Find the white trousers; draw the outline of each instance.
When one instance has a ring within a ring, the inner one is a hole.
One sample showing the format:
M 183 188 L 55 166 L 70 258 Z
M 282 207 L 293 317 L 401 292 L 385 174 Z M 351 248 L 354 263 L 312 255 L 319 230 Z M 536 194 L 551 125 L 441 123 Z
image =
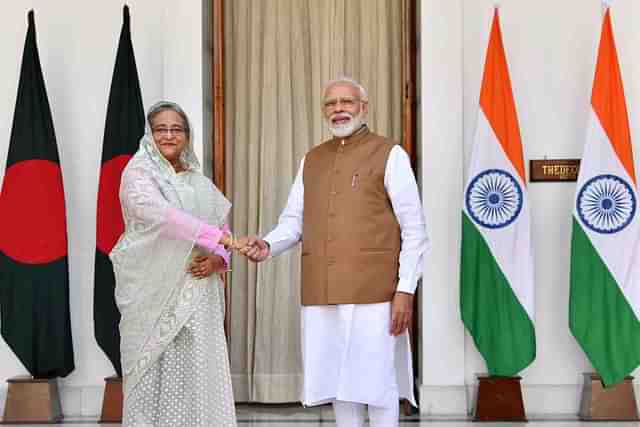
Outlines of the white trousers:
M 365 423 L 367 409 L 367 405 L 358 403 L 339 401 L 333 401 L 333 405 L 336 418 L 336 423 L 337 427 L 364 427 Z M 368 410 L 370 425 L 372 427 L 399 427 L 399 402 L 396 398 L 395 405 L 384 407 L 380 407 L 369 405 Z
M 389 407 L 397 404 L 398 398 L 406 398 L 415 405 L 413 393 L 413 379 L 409 338 L 406 332 L 400 336 L 394 337 L 390 333 L 391 306 L 389 302 L 373 304 L 348 304 L 328 306 L 302 306 L 302 352 L 304 379 L 302 402 L 309 407 L 334 401 L 354 402 L 379 407 Z

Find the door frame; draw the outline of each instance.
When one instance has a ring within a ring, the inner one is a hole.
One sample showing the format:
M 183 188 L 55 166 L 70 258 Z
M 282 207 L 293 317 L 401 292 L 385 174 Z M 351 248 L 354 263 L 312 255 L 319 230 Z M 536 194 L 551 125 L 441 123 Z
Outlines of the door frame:
M 409 156 L 414 173 L 417 171 L 418 152 L 417 145 L 417 83 L 418 36 L 417 29 L 418 9 L 417 0 L 402 0 L 402 66 L 403 86 L 403 111 L 402 124 L 403 128 L 401 145 Z M 225 39 L 224 12 L 225 0 L 212 0 L 213 47 L 212 60 L 212 74 L 213 122 L 212 140 L 213 154 L 212 167 L 214 184 L 227 196 L 226 179 L 225 102 L 224 82 L 225 76 Z M 419 323 L 418 306 L 419 296 L 417 293 L 414 302 L 414 310 L 413 323 L 410 327 L 410 338 L 413 351 L 414 377 L 419 375 L 418 351 Z M 228 331 L 230 326 L 229 309 L 225 313 L 225 330 Z M 229 294 L 225 285 L 225 303 L 228 308 L 230 304 Z M 405 403 L 405 412 L 408 412 L 409 405 Z

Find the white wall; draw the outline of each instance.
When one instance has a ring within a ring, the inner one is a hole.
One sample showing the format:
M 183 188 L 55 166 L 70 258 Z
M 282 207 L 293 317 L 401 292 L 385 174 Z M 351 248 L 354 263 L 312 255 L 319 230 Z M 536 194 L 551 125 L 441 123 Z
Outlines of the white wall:
M 102 378 L 112 374 L 112 368 L 93 338 L 93 256 L 95 244 L 95 204 L 106 104 L 121 22 L 121 2 L 92 0 L 53 2 L 46 0 L 23 0 L 2 5 L 0 51 L 3 60 L 0 72 L 0 177 L 3 172 L 13 113 L 28 9 L 35 8 L 41 59 L 56 129 L 65 185 L 69 237 L 71 308 L 76 370 L 61 382 L 66 415 L 96 415 L 100 408 Z M 422 0 L 422 74 L 423 196 L 434 248 L 426 261 L 422 306 L 421 411 L 431 414 L 464 414 L 471 409 L 476 373 L 485 371 L 484 363 L 463 330 L 458 307 L 458 267 L 462 186 L 476 119 L 480 80 L 494 0 Z M 503 31 L 525 149 L 525 158 L 581 157 L 601 15 L 601 0 L 540 0 L 532 2 L 502 0 L 501 7 Z M 536 262 L 538 358 L 522 375 L 528 413 L 577 413 L 582 372 L 591 367 L 569 333 L 567 323 L 568 273 L 571 206 L 575 185 L 570 183 L 529 184 Z M 206 105 L 203 100 L 203 57 L 207 49 L 202 43 L 203 8 L 200 0 L 130 0 L 133 42 L 139 70 L 145 107 L 163 97 L 182 103 L 194 122 L 197 153 L 203 152 L 202 133 Z M 633 0 L 614 0 L 613 18 L 634 140 L 640 140 L 640 60 L 632 50 L 640 44 L 640 33 L 632 24 L 640 21 L 640 4 Z M 0 343 L 0 380 L 26 372 L 6 346 Z M 4 402 L 4 386 L 0 385 L 0 411 Z
M 475 374 L 486 372 L 485 364 L 462 326 L 458 309 L 459 230 L 463 183 L 475 127 L 484 58 L 495 0 L 422 0 L 422 30 L 423 180 L 424 201 L 433 240 L 433 250 L 425 266 L 426 276 L 423 295 L 423 342 L 421 388 L 421 412 L 435 414 L 462 414 L 473 409 Z M 503 0 L 499 2 L 503 35 L 521 129 L 527 167 L 529 159 L 552 158 L 581 158 L 597 47 L 600 34 L 602 11 L 601 0 L 540 0 L 533 2 Z M 570 334 L 568 324 L 570 229 L 575 183 L 530 183 L 528 187 L 531 206 L 534 246 L 536 257 L 536 315 L 537 359 L 522 374 L 526 410 L 531 414 L 574 414 L 578 411 L 583 372 L 591 370 L 590 364 Z M 612 17 L 630 117 L 632 138 L 636 143 L 636 159 L 640 148 L 640 58 L 637 54 L 640 36 L 636 26 L 640 19 L 640 3 L 632 0 L 612 1 Z
M 4 170 L 15 102 L 20 64 L 27 26 L 26 13 L 32 7 L 35 11 L 38 45 L 59 147 L 65 190 L 69 245 L 71 314 L 76 370 L 61 382 L 63 410 L 69 416 L 98 414 L 101 406 L 103 378 L 113 374 L 112 366 L 97 345 L 93 335 L 93 261 L 95 246 L 95 224 L 98 175 L 108 95 L 122 19 L 122 1 L 77 0 L 54 1 L 46 0 L 21 0 L 3 3 L 0 18 L 0 55 L 2 59 L 0 70 L 0 171 L 1 180 Z M 129 0 L 133 40 L 145 108 L 162 98 L 168 98 L 181 104 L 190 116 L 195 127 L 194 139 L 197 153 L 202 154 L 203 92 L 202 0 Z M 3 341 L 0 345 L 0 381 L 26 371 Z M 5 384 L 0 384 L 0 411 L 4 403 Z
M 464 329 L 459 319 L 458 302 L 459 253 L 462 176 L 462 88 L 462 0 L 422 1 L 421 40 L 422 92 L 421 96 L 423 153 L 422 178 L 423 199 L 431 241 L 431 251 L 425 262 L 422 290 L 422 326 L 420 408 L 423 413 L 461 413 L 465 405 L 464 388 Z

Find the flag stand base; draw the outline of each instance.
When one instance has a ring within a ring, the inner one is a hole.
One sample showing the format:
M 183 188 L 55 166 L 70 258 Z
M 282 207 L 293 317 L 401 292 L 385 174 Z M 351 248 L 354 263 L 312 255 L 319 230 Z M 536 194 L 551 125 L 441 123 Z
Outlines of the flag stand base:
M 521 377 L 505 377 L 482 375 L 478 375 L 479 384 L 473 421 L 478 422 L 515 421 L 522 422 L 526 422 L 524 407 L 520 382 Z
M 44 424 L 53 424 L 60 423 L 63 418 L 56 379 L 35 379 L 30 376 L 17 376 L 7 380 L 8 387 L 3 418 L 0 424 L 29 424 L 33 423 Z
M 605 389 L 602 384 L 600 375 L 592 373 L 584 373 L 584 381 L 579 418 L 586 421 L 639 421 L 638 413 L 633 384 L 633 377 L 629 376 L 625 377 L 624 381 L 614 386 Z
M 105 378 L 105 388 L 101 416 L 98 422 L 101 423 L 121 423 L 122 420 L 123 406 L 122 378 L 117 376 L 113 376 Z

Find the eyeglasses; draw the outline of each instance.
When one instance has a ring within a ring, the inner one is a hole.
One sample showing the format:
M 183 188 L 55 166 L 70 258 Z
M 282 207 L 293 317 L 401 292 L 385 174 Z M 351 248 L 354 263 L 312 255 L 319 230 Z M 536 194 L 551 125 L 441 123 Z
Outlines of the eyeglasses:
M 158 128 L 153 128 L 152 131 L 155 135 L 162 137 L 168 137 L 171 135 L 179 137 L 185 134 L 185 129 L 181 127 L 173 127 L 169 128 L 165 127 L 156 127 Z
M 336 109 L 339 104 L 344 108 L 349 109 L 354 107 L 357 103 L 361 102 L 361 99 L 356 97 L 343 97 L 341 98 L 330 98 L 323 101 L 323 107 L 327 110 L 332 110 Z

